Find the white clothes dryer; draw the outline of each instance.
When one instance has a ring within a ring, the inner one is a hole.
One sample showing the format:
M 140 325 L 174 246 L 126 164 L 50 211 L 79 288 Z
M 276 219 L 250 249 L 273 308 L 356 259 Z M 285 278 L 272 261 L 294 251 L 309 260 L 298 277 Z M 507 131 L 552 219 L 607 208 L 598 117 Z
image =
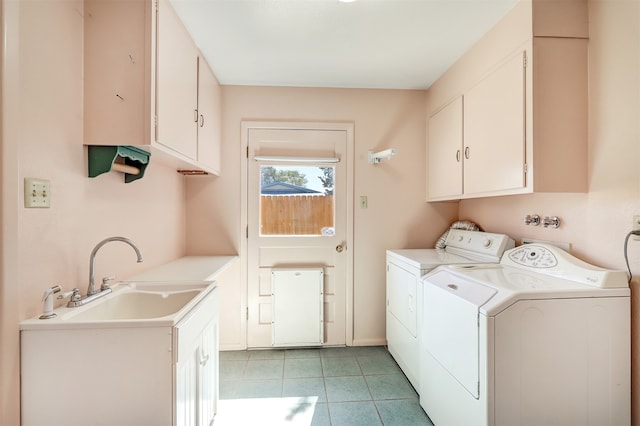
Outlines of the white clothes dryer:
M 498 263 L 503 252 L 508 249 L 514 247 L 514 242 L 507 235 L 457 229 L 451 229 L 447 235 L 445 249 L 413 249 L 387 250 L 387 282 L 386 333 L 388 349 L 413 386 L 418 392 L 420 378 L 419 367 L 422 314 L 422 289 L 420 285 L 421 277 L 438 266 L 448 264 L 465 264 Z
M 629 425 L 630 421 L 630 294 L 626 272 L 601 269 L 581 261 L 556 247 L 542 244 L 528 244 L 505 252 L 499 265 L 441 267 L 424 277 L 423 348 L 421 359 L 420 403 L 435 425 Z

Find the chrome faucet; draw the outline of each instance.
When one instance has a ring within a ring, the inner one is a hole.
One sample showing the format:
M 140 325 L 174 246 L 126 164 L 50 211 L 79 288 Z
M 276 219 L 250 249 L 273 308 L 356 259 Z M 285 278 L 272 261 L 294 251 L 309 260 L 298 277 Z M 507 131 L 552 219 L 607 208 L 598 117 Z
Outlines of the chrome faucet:
M 133 241 L 127 238 L 123 237 L 110 237 L 99 242 L 94 248 L 91 253 L 90 258 L 89 285 L 87 291 L 87 297 L 89 297 L 100 292 L 110 289 L 104 281 L 99 291 L 95 289 L 94 276 L 94 271 L 95 257 L 99 249 L 106 244 L 113 241 L 118 241 L 123 242 L 129 245 L 133 248 L 136 253 L 137 257 L 137 262 L 141 263 L 143 260 L 142 256 L 139 250 Z

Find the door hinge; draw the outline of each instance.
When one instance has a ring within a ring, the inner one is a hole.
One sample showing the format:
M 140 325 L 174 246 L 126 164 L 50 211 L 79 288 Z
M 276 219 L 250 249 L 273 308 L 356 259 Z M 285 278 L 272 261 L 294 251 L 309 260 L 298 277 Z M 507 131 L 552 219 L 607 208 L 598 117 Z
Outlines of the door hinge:
M 246 319 L 248 322 L 249 318 L 249 309 L 250 308 L 246 307 Z
M 246 150 L 246 158 L 249 158 L 249 149 L 247 145 Z
M 527 51 L 523 52 L 523 68 L 527 68 L 528 63 L 527 54 L 526 56 L 526 52 Z
M 246 226 L 246 237 L 248 240 L 248 226 Z
M 528 165 L 526 162 L 523 167 L 523 171 L 525 175 L 526 174 L 528 173 Z

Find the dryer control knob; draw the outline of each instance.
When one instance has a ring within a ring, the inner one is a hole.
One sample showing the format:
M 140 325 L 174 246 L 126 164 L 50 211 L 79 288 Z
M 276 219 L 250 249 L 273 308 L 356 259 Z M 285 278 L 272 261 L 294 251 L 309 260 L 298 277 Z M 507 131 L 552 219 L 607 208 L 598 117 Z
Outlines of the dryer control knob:
M 484 240 L 483 244 L 485 248 L 487 248 L 491 247 L 491 246 L 493 242 L 491 239 L 488 238 Z

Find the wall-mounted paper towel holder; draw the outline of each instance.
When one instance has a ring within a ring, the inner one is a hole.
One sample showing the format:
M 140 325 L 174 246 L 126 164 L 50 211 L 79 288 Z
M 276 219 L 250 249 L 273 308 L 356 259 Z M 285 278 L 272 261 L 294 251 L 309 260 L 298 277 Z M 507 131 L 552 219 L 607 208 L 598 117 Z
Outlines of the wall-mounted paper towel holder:
M 88 176 L 92 178 L 104 173 L 111 171 L 117 171 L 125 174 L 124 180 L 127 184 L 143 177 L 150 158 L 150 153 L 141 149 L 130 146 L 100 146 L 90 145 L 88 148 Z

